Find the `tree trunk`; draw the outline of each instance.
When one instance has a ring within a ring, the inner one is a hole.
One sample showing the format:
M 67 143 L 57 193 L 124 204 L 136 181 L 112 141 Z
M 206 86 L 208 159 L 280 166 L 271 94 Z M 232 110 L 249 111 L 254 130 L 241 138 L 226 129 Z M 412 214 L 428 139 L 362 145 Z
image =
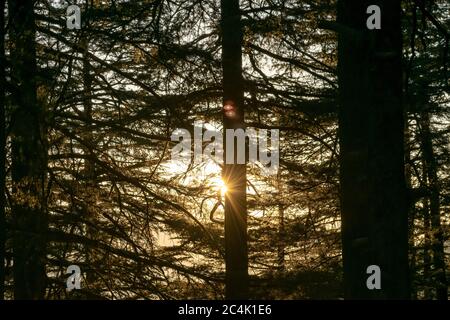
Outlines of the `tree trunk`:
M 95 170 L 93 162 L 89 158 L 91 155 L 91 151 L 89 147 L 84 147 L 84 153 L 89 157 L 84 160 L 83 178 L 85 179 L 84 184 L 85 189 L 83 208 L 83 216 L 85 220 L 92 223 L 95 219 L 95 214 L 96 196 L 97 190 L 95 184 Z M 90 75 L 90 71 L 89 62 L 85 54 L 83 57 L 83 77 L 84 95 L 83 102 L 86 125 L 84 137 L 85 142 L 89 144 L 92 143 L 94 138 L 92 134 L 92 116 L 91 89 L 92 79 Z M 98 263 L 91 247 L 88 244 L 85 248 L 86 259 L 85 263 L 87 268 L 86 271 L 86 287 L 94 291 L 95 283 L 97 278 L 95 269 Z M 90 239 L 96 240 L 96 230 L 88 224 L 86 226 L 86 236 Z M 86 39 L 84 43 L 86 52 L 88 52 L 88 42 Z
M 338 0 L 339 45 L 338 49 L 339 103 L 340 174 L 341 190 L 341 209 L 345 297 L 351 299 L 409 299 L 408 242 L 408 225 L 404 161 L 404 126 L 402 102 L 402 44 L 400 20 L 400 0 L 381 0 L 377 1 L 355 0 Z M 381 7 L 382 26 L 380 30 L 368 30 L 366 26 L 366 8 L 373 3 Z M 368 289 L 366 282 L 369 276 L 366 271 L 369 265 L 378 265 L 381 270 L 381 289 Z
M 277 250 L 278 270 L 279 271 L 281 272 L 285 270 L 285 235 L 284 214 L 284 208 L 283 204 L 279 204 L 278 207 L 278 215 L 279 213 L 278 220 L 278 246 Z
M 277 186 L 279 198 L 278 209 L 278 238 L 277 255 L 278 271 L 283 272 L 285 269 L 285 245 L 286 241 L 285 228 L 285 215 L 284 213 L 285 209 L 283 201 L 283 194 L 281 176 L 281 168 L 277 176 Z
M 236 159 L 233 165 L 224 163 L 223 178 L 228 188 L 225 198 L 225 255 L 226 275 L 225 284 L 226 288 L 225 295 L 227 299 L 248 299 L 248 266 L 246 188 L 246 164 L 237 164 Z M 224 128 L 224 138 L 226 129 L 244 128 L 243 88 L 242 71 L 242 29 L 239 4 L 239 0 L 221 0 L 222 55 L 223 81 L 223 105 L 233 108 L 233 112 L 224 112 L 223 120 Z M 226 149 L 226 139 L 224 139 L 224 149 Z M 237 148 L 235 143 L 235 157 Z M 226 160 L 226 151 L 224 157 Z
M 0 0 L 0 300 L 4 300 L 5 286 L 5 267 L 6 245 L 6 224 L 5 207 L 6 203 L 5 194 L 5 184 L 6 172 L 5 167 L 6 151 L 5 149 L 6 145 L 5 101 L 5 47 L 4 42 L 5 38 L 4 21 L 5 0 Z
M 415 237 L 414 230 L 415 232 L 416 211 L 417 213 L 416 204 L 416 199 L 413 198 L 412 194 L 410 193 L 408 199 L 407 205 L 408 219 L 408 238 L 409 242 L 410 262 L 410 278 L 411 284 L 413 283 L 417 273 L 417 249 L 415 246 Z M 411 193 L 412 188 L 412 174 L 411 145 L 411 137 L 409 125 L 406 111 L 404 114 L 405 118 L 405 179 L 407 190 Z M 411 300 L 417 300 L 417 286 L 411 285 Z
M 432 298 L 431 290 L 430 277 L 430 273 L 431 261 L 430 252 L 431 242 L 430 235 L 431 227 L 430 220 L 429 203 L 428 199 L 424 199 L 423 202 L 423 209 L 422 207 L 423 215 L 424 238 L 423 253 L 423 268 L 424 290 L 424 299 L 428 300 Z
M 84 36 L 81 41 L 85 51 L 83 54 L 83 105 L 86 124 L 85 125 L 85 132 L 83 136 L 85 143 L 90 144 L 95 144 L 94 140 L 92 122 L 92 103 L 91 99 L 92 91 L 92 82 L 91 69 L 88 58 L 89 44 L 89 40 Z M 83 174 L 85 191 L 84 196 L 83 218 L 90 222 L 95 222 L 95 211 L 97 187 L 95 181 L 95 165 L 89 158 L 92 152 L 91 148 L 83 146 L 83 150 L 87 157 L 84 162 Z M 95 268 L 99 263 L 92 252 L 92 247 L 86 246 L 85 250 L 86 258 L 86 265 L 88 268 L 86 271 L 86 285 L 92 290 L 97 279 Z M 86 236 L 90 239 L 96 240 L 97 231 L 88 224 L 86 227 Z
M 440 204 L 440 189 L 437 170 L 437 163 L 433 148 L 430 126 L 430 120 L 428 112 L 425 110 L 421 115 L 420 123 L 421 131 L 421 142 L 422 153 L 425 164 L 424 168 L 426 176 L 428 180 L 429 188 L 431 193 L 430 198 L 430 212 L 432 236 L 431 239 L 431 247 L 433 255 L 434 278 L 436 287 L 436 298 L 439 300 L 448 300 L 448 286 L 446 276 L 446 270 L 443 233 L 441 225 Z
M 13 202 L 12 206 L 13 226 L 13 255 L 14 293 L 15 299 L 41 299 L 45 297 L 46 279 L 45 267 L 46 251 L 45 232 L 47 228 L 47 222 L 44 192 L 46 179 L 46 147 L 43 120 L 43 113 L 37 101 L 36 82 L 36 76 L 35 21 L 33 9 L 33 1 L 15 0 L 9 0 L 8 4 L 10 20 L 11 62 L 12 102 L 11 127 Z

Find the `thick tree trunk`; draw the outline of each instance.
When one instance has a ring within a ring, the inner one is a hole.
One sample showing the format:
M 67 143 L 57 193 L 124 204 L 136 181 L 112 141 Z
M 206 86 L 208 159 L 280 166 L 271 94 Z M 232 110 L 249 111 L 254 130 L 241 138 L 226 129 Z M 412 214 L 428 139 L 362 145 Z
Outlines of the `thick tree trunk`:
M 246 164 L 238 164 L 224 164 L 223 178 L 228 188 L 225 198 L 225 253 L 226 275 L 225 283 L 226 287 L 225 295 L 227 299 L 248 299 L 248 265 L 247 232 L 246 186 Z M 242 29 L 240 17 L 239 0 L 221 0 L 222 54 L 223 80 L 223 100 L 224 106 L 230 106 L 234 108 L 234 112 L 224 112 L 223 122 L 224 126 L 224 136 L 226 129 L 244 128 L 243 88 L 242 71 Z M 224 139 L 224 146 L 226 151 L 226 139 Z M 237 153 L 235 144 L 235 159 Z
M 5 286 L 5 267 L 6 245 L 6 227 L 5 204 L 6 206 L 5 197 L 5 182 L 6 174 L 5 165 L 6 153 L 5 146 L 6 142 L 5 113 L 5 52 L 4 37 L 5 33 L 4 26 L 4 20 L 5 0 L 0 0 L 0 300 L 4 300 Z
M 448 285 L 446 277 L 446 270 L 444 246 L 444 240 L 443 231 L 441 225 L 440 202 L 440 189 L 437 170 L 437 164 L 435 155 L 433 149 L 429 115 L 427 111 L 424 111 L 421 115 L 420 123 L 421 131 L 421 144 L 423 159 L 425 163 L 424 167 L 425 173 L 431 193 L 429 201 L 430 207 L 431 228 L 432 232 L 431 243 L 431 247 L 433 255 L 434 278 L 436 287 L 436 298 L 440 300 L 448 300 Z
M 408 244 L 408 224 L 405 177 L 404 172 L 404 126 L 402 102 L 402 43 L 400 23 L 400 0 L 380 0 L 376 1 L 356 0 L 338 0 L 339 44 L 338 52 L 339 62 L 338 69 L 340 94 L 339 119 L 341 202 L 345 297 L 351 299 L 409 299 Z M 381 30 L 368 30 L 366 26 L 367 15 L 366 11 L 368 6 L 375 4 L 381 7 Z M 381 270 L 381 289 L 369 290 L 365 283 L 369 275 L 365 273 L 369 265 L 378 265 Z
M 11 62 L 12 101 L 13 107 L 11 117 L 12 168 L 13 198 L 12 210 L 13 220 L 13 253 L 14 295 L 16 299 L 44 299 L 46 283 L 45 263 L 46 255 L 46 246 L 45 233 L 47 226 L 45 199 L 44 195 L 46 170 L 46 152 L 45 133 L 43 123 L 43 114 L 41 108 L 37 102 L 36 89 L 36 77 L 35 22 L 33 7 L 33 1 L 17 0 L 10 0 L 8 4 L 10 20 Z

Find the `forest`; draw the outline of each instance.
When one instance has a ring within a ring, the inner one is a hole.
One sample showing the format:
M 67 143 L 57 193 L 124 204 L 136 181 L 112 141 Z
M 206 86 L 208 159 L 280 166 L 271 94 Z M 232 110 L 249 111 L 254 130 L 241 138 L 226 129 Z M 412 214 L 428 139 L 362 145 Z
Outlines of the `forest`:
M 356 299 L 447 300 L 450 283 L 450 88 L 449 74 L 450 2 L 439 0 L 0 0 L 0 300 L 185 300 L 190 299 L 321 300 Z

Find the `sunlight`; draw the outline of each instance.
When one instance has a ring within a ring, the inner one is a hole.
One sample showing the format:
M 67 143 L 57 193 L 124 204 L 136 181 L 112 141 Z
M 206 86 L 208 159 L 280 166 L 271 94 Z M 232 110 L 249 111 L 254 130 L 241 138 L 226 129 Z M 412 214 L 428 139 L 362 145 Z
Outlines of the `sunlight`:
M 225 195 L 228 190 L 228 188 L 224 181 L 221 178 L 218 183 L 218 187 L 220 188 L 221 194 L 223 196 Z

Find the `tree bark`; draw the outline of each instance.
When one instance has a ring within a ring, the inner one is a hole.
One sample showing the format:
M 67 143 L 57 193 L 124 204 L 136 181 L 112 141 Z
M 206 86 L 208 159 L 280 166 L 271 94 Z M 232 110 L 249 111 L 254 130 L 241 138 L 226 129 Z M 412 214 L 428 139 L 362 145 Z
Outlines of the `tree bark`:
M 226 267 L 225 284 L 225 299 L 248 299 L 248 264 L 247 231 L 246 176 L 246 164 L 239 164 L 235 161 L 233 165 L 224 163 L 223 178 L 228 188 L 225 198 L 225 263 Z M 223 104 L 234 108 L 233 113 L 230 117 L 224 112 L 223 120 L 224 128 L 224 150 L 226 150 L 226 141 L 225 136 L 226 129 L 233 129 L 244 128 L 243 84 L 242 73 L 242 30 L 239 0 L 221 0 L 222 57 L 223 79 Z M 235 157 L 237 148 L 235 143 Z M 226 160 L 226 151 L 224 156 Z
M 349 299 L 410 299 L 408 262 L 408 228 L 407 205 L 404 166 L 404 126 L 402 101 L 402 42 L 400 20 L 400 0 L 380 0 L 376 1 L 356 0 L 338 0 L 338 23 L 341 27 L 338 36 L 339 117 L 341 209 L 345 297 Z M 367 7 L 374 4 L 380 6 L 382 23 L 380 30 L 367 30 L 366 21 L 369 16 L 366 12 Z M 365 283 L 369 276 L 366 271 L 369 265 L 378 265 L 381 270 L 381 289 L 369 290 Z
M 9 11 L 11 48 L 10 52 L 11 62 L 12 104 L 11 124 L 12 166 L 13 202 L 12 206 L 13 232 L 13 257 L 14 295 L 15 299 L 41 299 L 45 297 L 46 279 L 45 267 L 46 253 L 46 247 L 45 232 L 47 228 L 47 223 L 45 199 L 46 167 L 46 149 L 43 113 L 37 100 L 36 83 L 37 68 L 36 63 L 34 1 L 10 0 L 8 4 Z

